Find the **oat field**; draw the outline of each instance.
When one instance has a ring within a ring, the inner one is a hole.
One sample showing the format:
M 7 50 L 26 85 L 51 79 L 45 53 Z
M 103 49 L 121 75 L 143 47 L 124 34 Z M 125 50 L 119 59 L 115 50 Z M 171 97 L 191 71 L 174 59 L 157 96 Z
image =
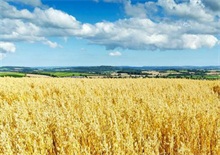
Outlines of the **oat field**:
M 0 78 L 0 154 L 5 155 L 12 155 L 16 154 L 23 155 L 59 155 L 123 155 L 191 155 L 216 155 L 220 154 L 220 85 L 219 81 L 203 81 L 176 79 L 82 79 L 35 78 Z

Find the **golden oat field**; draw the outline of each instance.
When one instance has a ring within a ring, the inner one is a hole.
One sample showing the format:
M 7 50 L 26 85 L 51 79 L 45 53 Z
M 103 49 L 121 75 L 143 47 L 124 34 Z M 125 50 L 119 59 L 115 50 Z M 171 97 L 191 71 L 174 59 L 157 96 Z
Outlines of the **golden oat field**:
M 219 81 L 202 81 L 178 79 L 96 79 L 40 78 L 0 78 L 0 154 L 5 155 L 73 155 L 178 155 L 220 155 L 220 85 Z

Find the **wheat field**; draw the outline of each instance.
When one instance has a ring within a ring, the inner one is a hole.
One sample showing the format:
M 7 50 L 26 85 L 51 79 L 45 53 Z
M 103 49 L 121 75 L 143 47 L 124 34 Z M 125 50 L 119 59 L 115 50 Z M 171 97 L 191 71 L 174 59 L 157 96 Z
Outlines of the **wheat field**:
M 0 78 L 0 154 L 5 155 L 19 154 L 20 155 L 48 155 L 52 154 L 69 155 L 114 155 L 181 155 L 185 154 L 190 155 L 216 155 L 220 154 L 220 85 L 219 81 L 203 81 L 176 79 L 86 79 L 30 78 Z

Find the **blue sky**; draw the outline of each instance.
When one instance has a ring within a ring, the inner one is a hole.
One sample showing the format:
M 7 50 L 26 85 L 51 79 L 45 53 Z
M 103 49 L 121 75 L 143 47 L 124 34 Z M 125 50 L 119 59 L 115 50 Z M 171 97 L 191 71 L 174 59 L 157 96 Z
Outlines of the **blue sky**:
M 105 65 L 122 66 L 120 65 L 139 66 L 185 66 L 189 65 L 196 66 L 201 66 L 220 65 L 220 0 L 137 0 L 133 1 L 129 0 L 28 0 L 0 0 L 0 66 L 84 66 Z

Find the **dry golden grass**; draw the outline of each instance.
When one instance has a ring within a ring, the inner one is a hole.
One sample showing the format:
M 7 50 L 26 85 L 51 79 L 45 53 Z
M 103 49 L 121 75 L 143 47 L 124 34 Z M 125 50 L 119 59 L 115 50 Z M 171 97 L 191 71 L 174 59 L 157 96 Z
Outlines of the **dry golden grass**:
M 18 79 L 10 78 L 0 78 L 0 154 L 42 155 L 51 154 L 77 154 L 81 155 L 86 154 L 98 154 L 140 155 L 144 154 L 149 155 L 169 154 L 170 155 L 193 154 L 198 155 L 207 154 L 220 155 L 220 118 L 219 81 L 206 81 L 155 79 L 57 79 L 50 79 L 22 78 Z

